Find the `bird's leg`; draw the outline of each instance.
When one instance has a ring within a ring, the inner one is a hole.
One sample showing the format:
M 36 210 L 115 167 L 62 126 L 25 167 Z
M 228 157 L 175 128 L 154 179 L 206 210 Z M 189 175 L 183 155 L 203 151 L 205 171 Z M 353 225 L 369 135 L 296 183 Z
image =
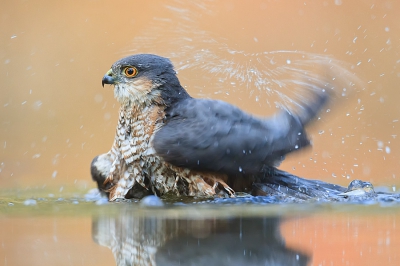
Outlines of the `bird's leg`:
M 183 176 L 180 177 L 187 181 L 189 190 L 188 192 L 188 196 L 213 196 L 216 194 L 215 189 L 204 180 L 201 175 L 193 174 L 191 174 L 191 175 L 187 177 Z
M 235 191 L 227 185 L 224 181 L 220 180 L 216 182 L 216 184 L 220 184 L 229 195 L 230 197 L 234 198 L 235 196 Z
M 110 171 L 106 179 L 104 180 L 103 185 L 105 186 L 110 183 L 110 188 L 106 190 L 105 191 L 109 193 L 109 200 L 112 201 L 116 199 L 117 198 L 123 198 L 125 197 L 121 196 L 121 192 L 118 188 L 118 184 L 121 179 L 123 171 L 122 172 L 123 168 L 126 168 L 125 164 L 121 158 L 121 154 L 118 154 L 118 152 L 115 152 L 114 146 L 110 152 L 110 153 L 113 160 L 112 165 L 110 169 Z M 122 161 L 122 166 L 121 164 Z
M 227 185 L 225 181 L 223 181 L 224 175 L 222 178 L 216 177 L 212 175 L 204 175 L 203 178 L 208 184 L 213 184 L 213 186 L 212 186 L 214 190 L 220 186 L 222 187 L 222 189 L 226 191 L 230 197 L 235 197 L 235 191 Z
M 112 186 L 113 185 L 116 183 L 114 179 L 115 178 L 117 179 L 116 181 L 118 182 L 118 178 L 120 171 L 120 159 L 118 155 L 117 158 L 114 159 L 112 165 L 110 169 L 110 171 L 106 179 L 104 180 L 103 185 L 107 185 L 109 182 Z
M 143 187 L 148 190 L 148 189 L 144 182 L 145 178 L 141 167 L 139 163 L 134 163 L 128 166 L 124 162 L 119 176 L 120 177 L 116 184 L 108 191 L 110 192 L 109 201 L 113 201 L 119 198 L 123 199 L 132 187 L 137 183 L 138 183 Z

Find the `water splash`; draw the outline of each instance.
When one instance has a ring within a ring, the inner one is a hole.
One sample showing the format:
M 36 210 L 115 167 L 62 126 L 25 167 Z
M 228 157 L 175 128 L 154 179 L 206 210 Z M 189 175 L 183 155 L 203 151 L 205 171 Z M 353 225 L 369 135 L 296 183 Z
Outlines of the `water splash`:
M 171 17 L 175 19 L 154 18 L 143 32 L 132 40 L 134 49 L 127 49 L 122 56 L 135 53 L 156 53 L 172 59 L 177 71 L 201 71 L 207 79 L 207 86 L 212 87 L 214 91 L 220 92 L 224 91 L 247 90 L 254 100 L 264 99 L 268 105 L 280 108 L 296 107 L 301 108 L 307 104 L 314 91 L 329 90 L 332 95 L 339 99 L 342 94 L 345 99 L 357 88 L 362 88 L 363 84 L 352 72 L 354 67 L 335 59 L 329 55 L 312 53 L 301 51 L 289 51 L 285 50 L 252 52 L 232 48 L 227 39 L 214 33 L 201 28 L 199 21 L 208 15 L 213 15 L 211 2 L 191 3 L 176 1 L 165 6 L 166 17 Z M 171 44 L 166 47 L 165 43 Z

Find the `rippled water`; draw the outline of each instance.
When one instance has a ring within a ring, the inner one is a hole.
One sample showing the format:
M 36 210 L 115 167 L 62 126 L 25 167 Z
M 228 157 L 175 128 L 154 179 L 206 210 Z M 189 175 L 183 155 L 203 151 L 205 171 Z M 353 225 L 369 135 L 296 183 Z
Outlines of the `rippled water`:
M 169 204 L 159 208 L 144 207 L 135 202 L 105 204 L 106 201 L 74 195 L 65 195 L 65 198 L 47 197 L 4 199 L 0 202 L 0 244 L 0 265 L 199 265 L 375 265 L 380 262 L 389 265 L 396 265 L 399 260 L 398 250 L 400 246 L 399 209 L 398 205 L 312 204 L 266 204 L 225 205 L 190 203 L 185 205 Z

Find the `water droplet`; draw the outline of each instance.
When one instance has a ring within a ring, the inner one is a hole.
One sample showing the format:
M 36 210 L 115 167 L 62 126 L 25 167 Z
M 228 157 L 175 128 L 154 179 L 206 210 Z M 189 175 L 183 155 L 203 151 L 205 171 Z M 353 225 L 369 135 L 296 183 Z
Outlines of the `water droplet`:
M 384 144 L 383 143 L 382 141 L 378 141 L 377 143 L 378 149 L 382 149 Z
M 108 199 L 104 197 L 105 198 L 100 198 L 100 199 L 96 201 L 96 205 L 105 205 L 109 203 Z
M 23 204 L 27 206 L 37 205 L 35 204 L 37 204 L 36 200 L 32 199 L 28 199 L 26 200 L 25 200 Z
M 39 100 L 33 103 L 33 109 L 35 110 L 39 110 L 42 105 L 42 102 Z
M 104 120 L 109 120 L 111 118 L 111 114 L 108 112 L 107 111 L 104 115 Z
M 99 93 L 100 94 L 96 94 L 94 98 L 95 102 L 97 103 L 101 103 L 103 99 L 103 95 Z

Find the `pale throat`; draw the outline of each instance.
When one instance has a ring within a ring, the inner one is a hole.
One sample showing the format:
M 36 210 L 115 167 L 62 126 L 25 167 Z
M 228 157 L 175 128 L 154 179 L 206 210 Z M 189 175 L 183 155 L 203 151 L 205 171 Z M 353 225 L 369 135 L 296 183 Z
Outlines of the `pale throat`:
M 161 119 L 157 114 L 165 108 L 160 105 L 160 94 L 155 90 L 141 90 L 125 84 L 117 84 L 115 87 L 115 92 L 117 100 L 121 103 L 119 122 L 120 127 L 124 128 L 124 133 L 136 135 L 139 136 L 146 135 L 146 140 L 149 136 L 147 131 L 153 132 L 159 125 L 155 126 L 162 121 L 163 116 L 161 114 Z
M 122 109 L 131 111 L 135 112 L 139 112 L 143 109 L 150 106 L 156 102 L 157 102 L 160 97 L 159 93 L 155 92 L 155 89 L 160 85 L 154 83 L 150 80 L 146 78 L 141 78 L 130 82 L 122 83 L 115 84 L 114 92 L 114 96 L 121 105 Z

